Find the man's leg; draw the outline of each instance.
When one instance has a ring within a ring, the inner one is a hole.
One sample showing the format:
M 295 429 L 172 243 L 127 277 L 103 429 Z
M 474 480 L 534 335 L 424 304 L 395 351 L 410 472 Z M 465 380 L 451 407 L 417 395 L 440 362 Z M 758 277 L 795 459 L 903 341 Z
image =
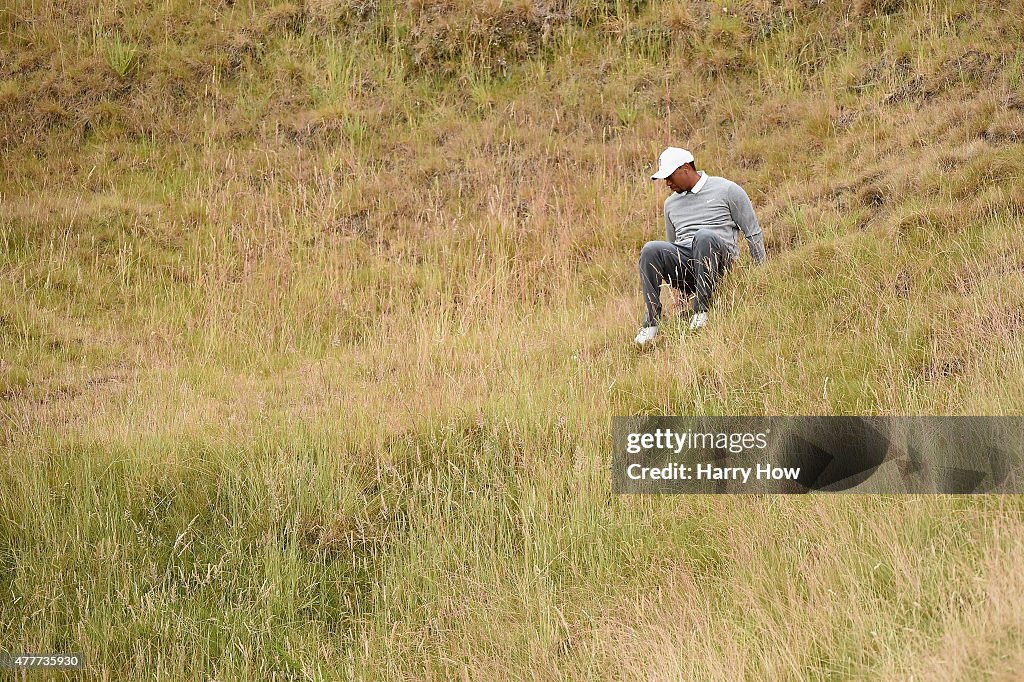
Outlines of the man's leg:
M 725 241 L 710 230 L 702 229 L 695 234 L 693 241 L 691 261 L 694 273 L 696 296 L 694 303 L 694 313 L 707 313 L 711 297 L 718 282 L 731 264 L 733 256 Z
M 696 291 L 696 285 L 694 263 L 692 256 L 692 241 L 684 245 L 678 245 L 681 260 L 680 279 L 678 282 L 673 282 L 673 286 L 679 291 L 679 301 L 685 308 Z
M 643 296 L 647 311 L 642 326 L 648 327 L 657 325 L 662 313 L 662 306 L 660 298 L 660 287 L 664 280 L 673 283 L 682 281 L 683 265 L 678 246 L 666 241 L 650 241 L 645 244 L 640 253 L 639 264 Z

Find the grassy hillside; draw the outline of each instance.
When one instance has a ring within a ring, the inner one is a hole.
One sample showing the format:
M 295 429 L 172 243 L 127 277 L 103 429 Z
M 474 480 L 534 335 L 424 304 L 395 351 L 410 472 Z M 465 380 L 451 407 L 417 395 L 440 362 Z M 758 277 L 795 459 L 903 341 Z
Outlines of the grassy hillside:
M 276 5 L 226 0 L 7 0 L 0 20 L 0 650 L 84 650 L 92 679 L 1016 679 L 1024 668 L 1024 507 L 1017 497 L 618 498 L 609 493 L 610 417 L 619 414 L 1021 414 L 1024 409 L 1024 98 L 1023 15 L 1011 4 L 983 1 L 750 2 L 321 0 Z M 693 336 L 676 320 L 650 353 L 629 346 L 642 315 L 636 259 L 644 241 L 661 238 L 664 189 L 648 180 L 660 149 L 673 143 L 695 151 L 698 167 L 743 184 L 765 228 L 770 263 L 753 269 L 746 255 L 721 289 L 707 329 Z

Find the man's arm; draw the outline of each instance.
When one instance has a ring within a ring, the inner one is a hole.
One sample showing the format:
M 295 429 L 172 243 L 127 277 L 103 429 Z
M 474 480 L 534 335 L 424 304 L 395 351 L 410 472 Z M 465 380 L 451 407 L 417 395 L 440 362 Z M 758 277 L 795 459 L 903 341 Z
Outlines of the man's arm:
M 676 239 L 675 230 L 670 218 L 666 199 L 664 211 L 664 215 L 666 234 L 666 242 L 674 243 Z
M 763 239 L 763 235 L 754 211 L 753 207 L 745 190 L 737 184 L 733 183 L 731 190 L 728 194 L 730 211 L 734 220 L 743 233 L 747 241 L 751 256 L 755 263 L 762 264 L 767 259 Z

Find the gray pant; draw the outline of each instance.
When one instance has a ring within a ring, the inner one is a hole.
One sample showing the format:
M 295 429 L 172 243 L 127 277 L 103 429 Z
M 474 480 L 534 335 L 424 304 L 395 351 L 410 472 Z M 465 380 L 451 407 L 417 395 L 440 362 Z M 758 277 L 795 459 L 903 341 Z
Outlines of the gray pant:
M 716 285 L 733 261 L 733 254 L 724 240 L 712 231 L 704 229 L 697 231 L 691 244 L 686 246 L 665 241 L 651 241 L 646 243 L 640 252 L 639 265 L 644 301 L 648 310 L 642 326 L 656 325 L 661 316 L 660 285 L 665 282 L 682 291 L 684 295 L 696 294 L 693 310 L 697 313 L 706 312 Z

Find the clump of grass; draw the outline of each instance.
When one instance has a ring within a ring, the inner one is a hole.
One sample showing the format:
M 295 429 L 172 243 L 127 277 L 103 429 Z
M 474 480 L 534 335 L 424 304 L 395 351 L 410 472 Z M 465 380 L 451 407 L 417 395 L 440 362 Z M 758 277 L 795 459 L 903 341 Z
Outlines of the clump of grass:
M 369 131 L 369 127 L 364 118 L 358 115 L 352 115 L 344 117 L 342 125 L 342 130 L 345 138 L 358 147 L 366 141 Z
M 622 127 L 630 127 L 637 119 L 640 113 L 639 109 L 634 102 L 626 101 L 619 105 L 616 110 L 616 116 L 619 123 Z
M 898 12 L 903 8 L 905 0 L 856 0 L 853 4 L 852 10 L 854 15 L 860 17 L 866 17 L 876 15 L 890 15 Z
M 544 40 L 545 20 L 529 3 L 515 5 L 500 3 L 476 6 L 470 5 L 454 11 L 439 3 L 429 5 L 415 20 L 411 29 L 411 50 L 413 63 L 420 70 L 437 72 L 450 76 L 469 70 L 481 70 L 492 75 L 507 75 L 510 67 L 538 53 Z
M 139 51 L 137 43 L 125 39 L 119 34 L 105 37 L 102 41 L 102 53 L 107 64 L 119 78 L 124 79 L 133 73 L 139 64 Z
M 1015 91 L 1019 91 L 1024 81 L 1024 55 L 1019 52 L 1014 55 L 1012 64 L 1007 69 L 1007 77 L 1010 88 Z
M 662 4 L 660 11 L 662 22 L 676 37 L 690 36 L 700 28 L 700 23 L 695 16 L 690 3 L 676 0 Z

